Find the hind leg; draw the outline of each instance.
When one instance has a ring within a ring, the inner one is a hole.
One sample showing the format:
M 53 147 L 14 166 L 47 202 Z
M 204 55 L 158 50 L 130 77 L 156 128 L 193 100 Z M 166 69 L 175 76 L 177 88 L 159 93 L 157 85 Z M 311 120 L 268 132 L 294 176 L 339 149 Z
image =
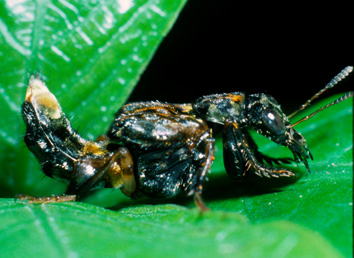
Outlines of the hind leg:
M 41 197 L 35 197 L 28 195 L 22 194 L 18 194 L 15 198 L 16 200 L 25 201 L 29 203 L 36 203 L 40 204 L 45 203 L 54 203 L 65 202 L 76 201 L 76 195 L 67 195 L 65 194 L 61 195 L 57 195 Z
M 68 188 L 65 194 L 41 197 L 35 197 L 27 195 L 18 195 L 16 199 L 29 202 L 30 203 L 53 203 L 75 201 L 84 197 L 88 194 L 90 190 L 102 187 L 111 188 L 120 188 L 125 195 L 130 196 L 133 194 L 136 188 L 136 184 L 133 167 L 133 161 L 129 151 L 124 147 L 120 147 L 110 159 L 104 158 L 96 158 L 89 156 L 81 158 L 83 159 L 78 163 L 73 175 L 81 175 L 82 178 L 88 178 L 83 184 L 81 181 L 82 179 L 75 180 L 75 176 Z M 83 174 L 92 170 L 88 168 L 97 168 L 97 172 L 92 176 L 82 175 Z M 78 185 L 77 182 L 81 182 L 82 184 Z
M 120 188 L 125 195 L 130 196 L 133 194 L 136 188 L 136 182 L 134 174 L 134 166 L 132 157 L 129 151 L 126 147 L 119 147 L 109 159 L 105 158 L 98 158 L 89 156 L 87 157 L 77 164 L 77 169 L 74 173 L 79 177 L 92 170 L 89 169 L 93 167 L 97 171 L 91 176 L 87 177 L 88 179 L 77 185 L 78 180 L 72 180 L 66 192 L 68 194 L 74 194 L 81 198 L 87 195 L 90 190 L 100 188 Z

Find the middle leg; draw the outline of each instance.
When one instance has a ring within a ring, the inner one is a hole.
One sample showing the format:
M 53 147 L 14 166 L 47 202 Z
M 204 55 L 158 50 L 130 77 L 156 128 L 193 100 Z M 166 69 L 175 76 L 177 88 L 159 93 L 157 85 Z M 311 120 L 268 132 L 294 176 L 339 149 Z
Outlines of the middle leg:
M 194 188 L 190 190 L 189 195 L 193 194 L 194 196 L 194 200 L 196 205 L 200 211 L 202 213 L 210 210 L 205 204 L 202 198 L 203 185 L 205 181 L 207 175 L 209 171 L 214 160 L 214 157 L 215 141 L 212 137 L 211 129 L 210 129 L 203 135 L 204 140 L 203 140 L 205 145 L 203 154 L 204 156 L 203 160 L 196 176 L 196 180 L 197 182 L 194 187 Z

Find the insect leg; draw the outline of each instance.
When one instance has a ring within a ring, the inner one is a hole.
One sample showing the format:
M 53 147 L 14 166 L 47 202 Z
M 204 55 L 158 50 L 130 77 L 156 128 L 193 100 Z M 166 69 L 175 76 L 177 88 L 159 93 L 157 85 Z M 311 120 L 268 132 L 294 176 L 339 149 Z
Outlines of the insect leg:
M 111 188 L 121 188 L 121 190 L 125 195 L 130 196 L 134 193 L 136 186 L 133 167 L 133 161 L 129 151 L 124 147 L 120 147 L 110 159 L 104 158 L 101 159 L 88 156 L 87 158 L 83 157 L 81 161 L 76 164 L 76 168 L 73 175 L 75 179 L 72 180 L 65 194 L 41 197 L 37 197 L 21 194 L 16 197 L 15 199 L 24 200 L 30 203 L 52 203 L 72 201 L 83 198 L 88 194 L 90 190 L 102 187 Z M 80 184 L 81 180 L 76 178 L 79 174 L 83 178 L 87 178 L 87 174 L 83 176 L 88 171 L 93 171 L 87 167 L 97 168 L 97 172 L 92 176 L 87 179 L 84 183 Z
M 248 171 L 252 171 L 259 176 L 272 177 L 289 177 L 294 175 L 291 171 L 284 169 L 280 169 L 272 167 L 268 167 L 261 163 L 257 161 L 253 146 L 248 143 L 249 137 L 239 126 L 237 122 L 233 121 L 226 121 L 223 134 L 224 146 L 224 156 L 225 168 L 229 175 L 233 178 L 241 178 L 247 175 Z
M 80 170 L 87 171 L 87 166 L 97 167 L 99 168 L 97 172 L 85 182 L 79 186 L 72 180 L 66 193 L 69 194 L 75 194 L 81 198 L 85 196 L 90 190 L 97 188 L 101 186 L 107 188 L 120 188 L 125 195 L 130 196 L 134 193 L 136 187 L 136 183 L 134 175 L 133 160 L 131 155 L 129 151 L 126 147 L 120 147 L 109 160 L 105 159 L 98 160 L 89 158 L 78 164 L 78 170 L 75 172 L 80 174 Z
M 76 195 L 67 195 L 65 194 L 61 195 L 57 195 L 42 197 L 35 197 L 28 195 L 22 194 L 18 194 L 15 199 L 22 201 L 25 201 L 31 203 L 36 203 L 40 204 L 45 203 L 53 203 L 64 202 L 75 201 L 76 199 Z
M 211 136 L 211 130 L 210 130 L 206 133 L 205 146 L 205 156 L 197 175 L 197 183 L 195 187 L 195 188 L 189 193 L 194 195 L 194 199 L 197 207 L 202 213 L 210 210 L 205 204 L 202 198 L 203 184 L 206 178 L 206 176 L 209 171 L 211 166 L 214 159 L 214 145 L 215 141 Z
M 294 159 L 286 157 L 284 158 L 274 158 L 264 154 L 258 150 L 258 148 L 256 144 L 250 135 L 248 131 L 244 131 L 245 136 L 257 160 L 260 162 L 264 161 L 265 162 L 270 165 L 275 164 L 279 165 L 283 163 L 289 164 L 294 161 Z

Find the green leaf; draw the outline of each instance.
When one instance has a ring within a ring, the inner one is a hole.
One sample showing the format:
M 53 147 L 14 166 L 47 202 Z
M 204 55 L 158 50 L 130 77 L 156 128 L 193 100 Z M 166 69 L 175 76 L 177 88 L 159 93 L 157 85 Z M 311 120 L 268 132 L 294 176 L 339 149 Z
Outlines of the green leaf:
M 243 216 L 236 213 L 212 212 L 200 216 L 197 211 L 171 205 L 146 206 L 123 209 L 117 212 L 82 203 L 76 203 L 41 205 L 29 205 L 17 202 L 4 200 L 0 202 L 1 220 L 7 222 L 0 225 L 2 254 L 9 257 L 96 257 L 100 255 L 107 257 L 274 257 L 342 257 L 339 253 L 323 238 L 310 230 L 286 221 L 264 223 L 259 225 L 251 225 Z
M 296 182 L 262 178 L 248 182 L 237 183 L 230 180 L 222 167 L 221 142 L 217 144 L 218 150 L 210 178 L 205 190 L 205 200 L 211 209 L 211 212 L 200 215 L 193 202 L 185 199 L 167 200 L 191 207 L 191 210 L 182 206 L 164 204 L 146 205 L 153 201 L 149 199 L 133 201 L 116 193 L 109 192 L 120 204 L 111 210 L 84 203 L 68 203 L 41 205 L 29 204 L 7 199 L 0 200 L 0 218 L 2 222 L 0 229 L 0 242 L 3 254 L 9 256 L 17 255 L 24 256 L 29 254 L 54 257 L 73 256 L 94 257 L 100 255 L 124 257 L 182 257 L 343 257 L 352 257 L 352 105 L 352 101 L 347 101 L 323 112 L 311 121 L 305 122 L 296 128 L 306 137 L 315 159 L 311 164 L 312 174 L 308 174 L 302 165 L 286 165 L 299 175 Z M 282 156 L 289 154 L 288 150 L 275 145 L 262 138 L 256 138 L 262 150 L 269 155 Z M 22 243 L 19 251 L 17 243 Z M 273 180 L 281 182 L 275 184 Z
M 113 115 L 126 100 L 164 37 L 168 32 L 176 19 L 186 0 L 169 1 L 163 0 L 109 1 L 57 1 L 43 0 L 11 1 L 0 1 L 0 99 L 2 116 L 6 118 L 0 120 L 0 161 L 0 186 L 2 196 L 12 196 L 19 192 L 37 195 L 63 192 L 63 185 L 48 179 L 44 180 L 38 164 L 24 146 L 22 138 L 24 131 L 24 125 L 20 114 L 26 86 L 30 75 L 39 71 L 44 78 L 48 86 L 58 99 L 65 113 L 71 118 L 73 125 L 86 138 L 93 139 L 106 132 Z
M 297 180 L 254 178 L 244 182 L 233 182 L 226 174 L 222 160 L 222 143 L 218 140 L 216 158 L 204 193 L 205 201 L 212 211 L 200 216 L 192 200 L 185 198 L 178 198 L 161 202 L 148 199 L 133 201 L 122 195 L 119 191 L 103 190 L 86 201 L 110 208 L 106 209 L 87 203 L 73 203 L 34 205 L 8 199 L 0 199 L 0 243 L 3 256 L 12 257 L 34 256 L 65 257 L 95 257 L 99 255 L 125 257 L 188 256 L 197 257 L 352 257 L 352 164 L 353 120 L 351 99 L 320 113 L 314 118 L 296 127 L 306 138 L 315 160 L 310 163 L 312 174 L 308 174 L 302 165 L 289 164 L 285 166 L 298 174 Z M 39 165 L 22 142 L 24 127 L 20 112 L 29 75 L 40 70 L 52 92 L 56 95 L 64 110 L 83 136 L 93 139 L 105 131 L 114 113 L 126 100 L 159 44 L 174 22 L 185 1 L 133 1 L 131 6 L 121 5 L 129 1 L 45 1 L 9 1 L 0 2 L 0 69 L 0 103 L 3 117 L 0 121 L 0 196 L 12 196 L 16 193 L 39 195 L 60 193 L 65 187 L 54 181 L 43 177 Z M 262 151 L 273 157 L 291 156 L 289 151 L 270 142 L 266 139 L 257 137 L 257 142 Z M 330 101 L 327 99 L 311 108 L 315 109 Z M 165 205 L 166 202 L 181 205 Z

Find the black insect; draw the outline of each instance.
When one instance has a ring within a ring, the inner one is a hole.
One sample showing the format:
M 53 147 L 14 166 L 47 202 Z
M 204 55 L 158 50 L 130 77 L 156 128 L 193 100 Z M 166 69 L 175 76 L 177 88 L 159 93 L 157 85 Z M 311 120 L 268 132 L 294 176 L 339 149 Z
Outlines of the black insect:
M 62 110 L 56 98 L 39 78 L 31 77 L 22 109 L 23 116 L 26 126 L 25 143 L 39 161 L 45 174 L 50 177 L 66 182 L 69 186 L 65 196 L 44 198 L 37 198 L 24 196 L 20 198 L 36 202 L 71 200 L 85 196 L 90 190 L 104 187 L 109 188 L 120 188 L 125 195 L 137 198 L 142 195 L 164 198 L 172 197 L 181 192 L 194 196 L 197 207 L 202 211 L 207 210 L 201 196 L 205 179 L 214 159 L 214 137 L 218 134 L 222 134 L 223 142 L 225 168 L 230 177 L 237 179 L 243 178 L 251 173 L 267 177 L 291 177 L 295 174 L 287 169 L 271 167 L 264 164 L 263 160 L 272 160 L 260 154 L 247 129 L 253 128 L 259 133 L 279 144 L 287 147 L 293 152 L 296 162 L 302 162 L 310 172 L 308 159 L 312 157 L 303 136 L 294 129 L 295 125 L 308 119 L 322 110 L 353 96 L 353 92 L 348 93 L 295 123 L 291 124 L 288 118 L 304 109 L 325 91 L 338 83 L 352 71 L 353 67 L 346 67 L 329 83 L 289 117 L 285 115 L 274 98 L 266 94 L 256 94 L 248 95 L 238 92 L 205 96 L 190 104 L 172 104 L 157 102 L 139 102 L 125 105 L 118 111 L 107 135 L 102 136 L 96 141 L 85 140 L 74 130 Z

